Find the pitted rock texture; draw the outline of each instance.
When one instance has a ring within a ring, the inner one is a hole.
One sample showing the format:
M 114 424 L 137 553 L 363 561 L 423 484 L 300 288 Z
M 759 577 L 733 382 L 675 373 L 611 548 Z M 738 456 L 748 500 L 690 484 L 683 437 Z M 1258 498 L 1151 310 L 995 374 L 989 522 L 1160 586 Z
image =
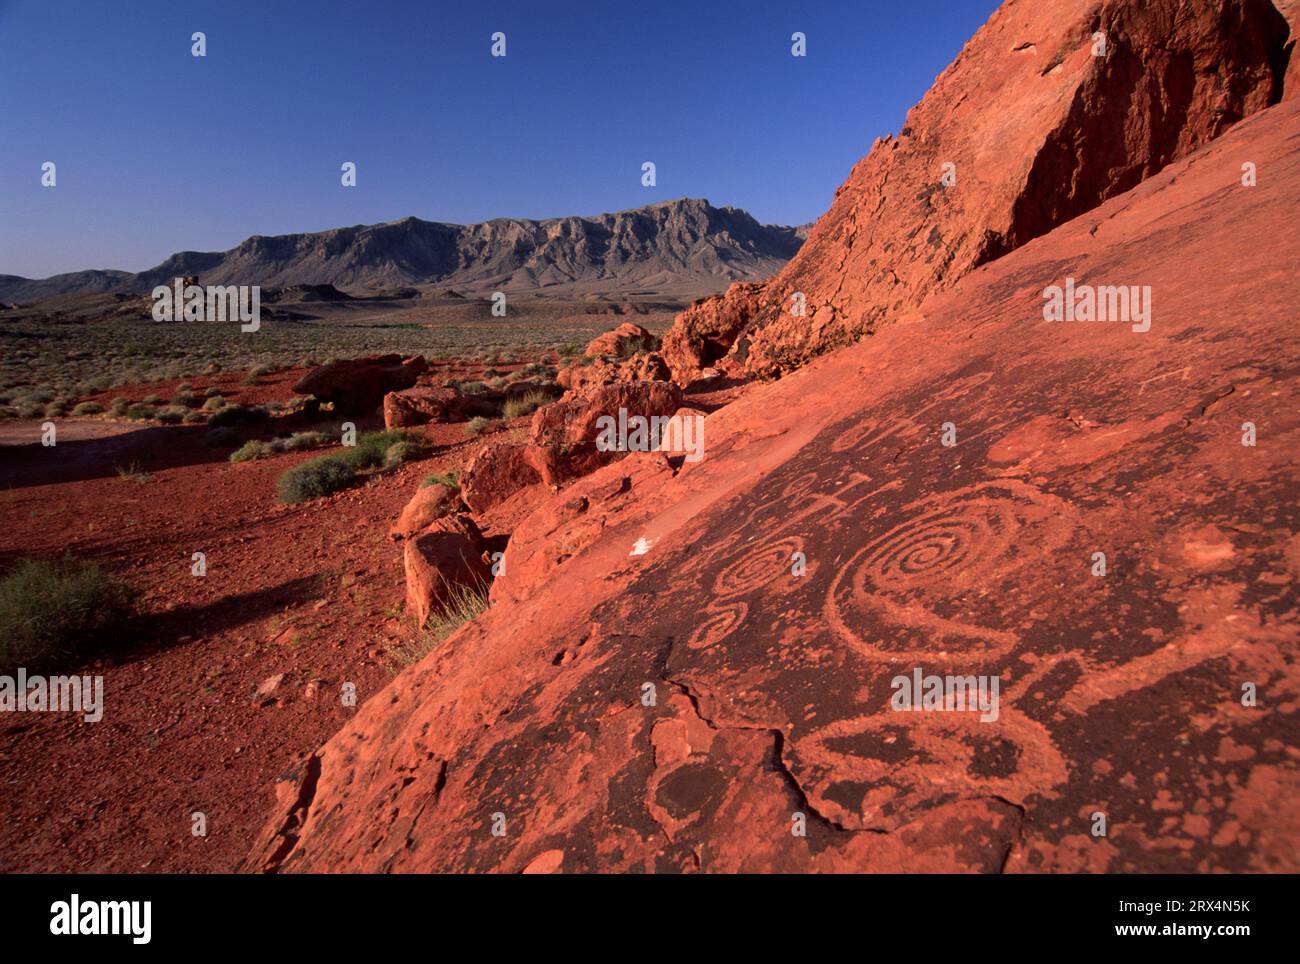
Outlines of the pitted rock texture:
M 1300 103 L 1293 101 L 1256 115 L 1204 150 L 928 300 L 916 318 L 753 391 L 710 416 L 707 458 L 674 469 L 659 452 L 632 456 L 567 488 L 530 518 L 489 611 L 359 709 L 355 719 L 280 787 L 277 812 L 247 866 L 284 871 L 1300 871 L 1300 604 L 1300 340 L 1296 182 L 1300 182 Z M 1124 323 L 1044 322 L 1042 290 L 1069 277 L 1080 283 L 1151 285 L 1154 322 L 1145 334 Z M 1001 685 L 998 717 L 891 709 L 894 676 L 926 673 L 996 675 Z M 1265 173 L 1254 188 L 1240 184 L 1243 156 Z M 542 579 L 529 559 L 551 546 Z M 1106 814 L 1107 836 L 1092 836 L 1095 813 Z M 1256 427 L 1256 445 L 1242 445 L 1245 423 Z
M 1281 97 L 1288 25 L 1268 0 L 1192 4 L 1179 0 L 1009 0 L 994 13 L 908 116 L 898 135 L 878 140 L 867 157 L 857 164 L 795 258 L 767 284 L 738 284 L 682 313 L 664 339 L 663 352 L 676 380 L 685 384 L 729 352 L 751 375 L 778 376 L 817 356 L 907 317 L 930 293 L 952 284 L 971 270 L 1118 195 Z

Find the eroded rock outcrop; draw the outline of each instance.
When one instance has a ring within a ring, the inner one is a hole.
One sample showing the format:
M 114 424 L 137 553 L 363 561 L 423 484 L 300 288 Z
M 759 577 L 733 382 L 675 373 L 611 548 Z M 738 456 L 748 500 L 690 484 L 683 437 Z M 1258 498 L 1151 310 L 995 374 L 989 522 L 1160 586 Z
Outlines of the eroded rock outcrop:
M 337 412 L 344 414 L 368 414 L 379 407 L 388 393 L 410 388 L 415 385 L 419 376 L 429 369 L 423 355 L 404 359 L 398 353 L 333 362 L 319 367 L 306 374 L 292 388 L 297 394 L 314 396 L 320 400 L 332 402 Z
M 907 316 L 932 292 L 1135 185 L 1280 97 L 1287 23 L 1268 0 L 1191 4 L 1178 0 L 1040 0 L 1004 3 L 909 114 L 898 135 L 879 140 L 853 170 L 795 258 L 768 284 L 741 284 L 684 312 L 664 339 L 663 352 L 678 382 L 685 383 L 729 352 L 751 375 L 776 376 Z
M 1196 871 L 1298 871 L 1300 703 L 1300 514 L 1300 333 L 1292 314 L 1300 296 L 1294 184 L 1300 183 L 1300 103 L 1292 101 L 1248 119 L 1211 146 L 934 295 L 917 309 L 918 324 L 896 324 L 711 413 L 706 459 L 674 470 L 658 452 L 629 457 L 564 490 L 520 528 L 507 553 L 524 580 L 495 592 L 493 608 L 361 706 L 347 726 L 280 787 L 276 814 L 247 866 L 288 871 Z M 1150 286 L 1152 322 L 1045 322 L 1043 289 L 1069 278 L 1081 284 Z M 1000 681 L 996 713 L 898 708 L 896 679 L 916 673 Z M 1258 187 L 1241 185 L 1243 158 L 1259 166 Z M 1008 31 L 1005 55 L 1035 38 Z M 1107 836 L 1093 836 L 1097 812 L 1106 816 Z
M 451 514 L 435 519 L 417 535 L 404 542 L 404 559 L 407 593 L 407 613 L 414 616 L 417 623 L 422 625 L 434 609 L 445 603 L 456 588 L 461 587 L 477 590 L 488 586 L 491 578 L 490 568 L 483 559 L 484 545 L 482 536 L 472 519 L 465 515 Z

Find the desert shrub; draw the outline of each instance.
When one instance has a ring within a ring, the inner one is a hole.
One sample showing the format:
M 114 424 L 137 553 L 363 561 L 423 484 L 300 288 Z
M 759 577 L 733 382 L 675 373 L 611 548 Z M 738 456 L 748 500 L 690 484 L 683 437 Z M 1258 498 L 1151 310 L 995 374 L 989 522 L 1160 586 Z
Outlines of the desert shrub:
M 278 370 L 276 365 L 269 364 L 261 364 L 251 369 L 248 373 L 249 377 L 256 378 L 273 374 Z
M 449 470 L 449 471 L 440 473 L 433 473 L 426 477 L 420 484 L 420 488 L 429 487 L 435 485 L 440 485 L 453 490 L 459 490 L 460 485 L 457 471 Z
M 44 404 L 36 402 L 26 402 L 21 404 L 17 407 L 18 417 L 25 419 L 32 419 L 37 418 L 43 415 L 45 408 Z
M 476 436 L 482 434 L 490 426 L 491 420 L 481 416 L 474 418 L 467 422 L 464 430 L 467 435 Z
M 253 424 L 265 420 L 268 416 L 266 410 L 258 406 L 251 406 L 240 404 L 234 404 L 217 409 L 208 419 L 209 427 L 216 427 Z
M 395 443 L 389 446 L 385 452 L 383 464 L 385 468 L 392 469 L 412 461 L 426 457 L 429 452 L 429 447 L 423 440 L 413 439 L 407 439 Z
M 355 446 L 346 447 L 339 457 L 344 459 L 353 470 L 377 467 L 383 464 L 388 449 L 397 442 L 411 441 L 413 437 L 406 432 L 391 430 L 389 431 L 364 433 L 357 438 Z
M 164 404 L 164 399 L 159 395 L 155 394 L 151 394 L 142 399 L 142 403 L 151 406 L 158 406 Z
M 430 614 L 415 641 L 399 648 L 395 655 L 398 663 L 402 665 L 411 665 L 419 661 L 463 625 L 489 609 L 489 586 L 480 583 L 475 585 L 458 584 L 451 587 L 447 598 L 440 608 L 435 608 Z
M 459 384 L 458 389 L 465 394 L 482 394 L 489 390 L 488 385 L 482 381 L 467 381 Z
M 66 413 L 66 406 L 61 402 L 56 401 L 48 404 L 44 407 L 43 414 L 44 418 L 55 418 L 64 416 Z
M 88 401 L 77 404 L 72 411 L 73 416 L 86 416 L 102 414 L 105 410 L 101 404 L 91 401 Z
M 210 386 L 204 390 L 204 396 L 208 398 L 216 397 L 220 397 L 220 390 L 215 386 Z
M 226 405 L 225 399 L 219 394 L 211 394 L 206 400 L 201 407 L 205 411 L 213 412 L 217 411 Z
M 126 398 L 118 397 L 112 400 L 109 411 L 111 415 L 118 417 L 124 416 L 130 403 Z
M 134 420 L 148 420 L 154 418 L 156 413 L 154 408 L 148 405 L 141 403 L 135 403 L 128 406 L 125 412 L 125 416 L 129 419 Z
M 353 484 L 356 479 L 355 471 L 344 456 L 330 455 L 309 460 L 285 472 L 278 481 L 277 486 L 280 501 L 288 503 L 297 503 L 320 497 L 345 488 Z
M 275 454 L 275 450 L 271 444 L 261 440 L 250 440 L 229 455 L 229 462 L 236 463 L 258 460 Z
M 167 406 L 157 412 L 156 418 L 165 424 L 171 425 L 180 424 L 184 418 L 188 413 L 185 408 L 178 406 Z
M 129 589 L 95 565 L 68 558 L 56 562 L 23 558 L 0 582 L 0 672 L 8 674 L 20 666 L 36 667 L 84 654 L 105 632 L 130 615 L 134 597 Z
M 577 343 L 570 342 L 560 345 L 557 350 L 560 356 L 569 357 L 577 354 L 581 351 L 583 346 Z
M 206 423 L 206 417 L 200 411 L 186 411 L 182 421 L 187 424 Z
M 335 437 L 323 432 L 303 432 L 295 433 L 283 441 L 283 451 L 296 451 L 319 447 L 334 442 Z
M 200 397 L 192 392 L 187 391 L 183 392 L 179 391 L 173 398 L 171 404 L 190 408 L 197 407 L 200 403 Z
M 488 386 L 494 390 L 500 391 L 506 386 L 507 382 L 506 378 L 499 376 L 491 377 L 487 382 Z
M 514 419 L 531 413 L 554 400 L 554 394 L 541 389 L 533 389 L 515 397 L 506 400 L 503 409 L 503 418 L 508 419 Z

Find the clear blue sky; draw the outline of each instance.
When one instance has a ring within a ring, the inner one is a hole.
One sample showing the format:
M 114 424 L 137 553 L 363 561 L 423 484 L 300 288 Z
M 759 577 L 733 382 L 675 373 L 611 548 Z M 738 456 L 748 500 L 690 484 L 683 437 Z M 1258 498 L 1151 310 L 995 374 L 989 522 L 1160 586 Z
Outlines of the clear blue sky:
M 251 235 L 309 231 L 408 217 L 466 223 L 493 218 L 593 214 L 686 195 L 744 208 L 766 223 L 802 224 L 822 214 L 850 168 L 878 136 L 897 130 L 909 109 L 995 7 L 998 0 L 772 2 L 768 0 L 356 1 L 0 0 L 0 273 L 35 277 L 84 268 L 145 269 L 177 250 L 223 250 Z M 358 164 L 357 188 L 339 185 L 344 160 Z M 506 32 L 508 56 L 490 57 L 490 34 Z M 207 58 L 190 56 L 192 32 L 207 33 Z M 40 187 L 41 164 L 57 163 L 57 187 Z M 640 165 L 657 163 L 657 187 L 641 187 Z M 807 34 L 807 57 L 789 54 L 793 31 Z

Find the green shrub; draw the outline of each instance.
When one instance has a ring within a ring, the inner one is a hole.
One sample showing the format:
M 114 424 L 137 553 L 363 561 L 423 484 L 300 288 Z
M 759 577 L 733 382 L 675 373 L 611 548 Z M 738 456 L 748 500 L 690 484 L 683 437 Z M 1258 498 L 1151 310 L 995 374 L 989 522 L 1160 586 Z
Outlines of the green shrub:
M 229 462 L 236 463 L 258 460 L 275 454 L 275 450 L 271 444 L 258 440 L 251 440 L 229 455 Z
M 118 397 L 113 399 L 110 405 L 110 414 L 116 417 L 121 417 L 125 415 L 130 403 L 126 398 Z
M 419 487 L 423 488 L 435 485 L 441 485 L 447 488 L 458 491 L 460 487 L 458 474 L 453 470 L 442 473 L 434 473 L 428 476 L 421 482 Z
M 37 402 L 27 402 L 18 406 L 18 417 L 25 419 L 34 419 L 42 416 L 45 409 L 45 405 Z
M 20 666 L 31 668 L 82 655 L 108 630 L 131 614 L 133 595 L 126 587 L 92 564 L 66 558 L 56 562 L 23 558 L 0 582 L 0 672 L 10 674 Z
M 125 414 L 128 419 L 135 420 L 148 420 L 155 417 L 155 410 L 150 406 L 140 403 L 134 403 L 127 407 Z
M 386 449 L 383 462 L 384 468 L 391 469 L 424 457 L 429 453 L 429 447 L 421 440 L 413 440 L 409 439 L 394 443 Z
M 187 410 L 179 406 L 167 406 L 157 412 L 156 418 L 163 423 L 169 425 L 180 424 L 184 418 L 188 414 Z
M 388 431 L 364 433 L 357 438 L 355 446 L 346 447 L 340 455 L 354 471 L 383 465 L 386 454 L 389 448 L 398 442 L 411 441 L 413 437 L 406 432 L 392 430 Z
M 356 481 L 355 470 L 345 457 L 337 455 L 328 455 L 309 460 L 285 472 L 278 481 L 277 485 L 280 501 L 287 503 L 297 503 L 320 497 L 348 487 Z
M 266 410 L 258 406 L 251 406 L 240 404 L 234 404 L 217 409 L 208 419 L 209 427 L 216 427 L 253 424 L 265 420 L 268 416 Z M 204 408 L 209 407 L 205 404 Z
M 102 414 L 105 410 L 101 404 L 91 401 L 88 401 L 77 404 L 72 411 L 73 416 L 86 416 Z
M 490 425 L 491 421 L 484 417 L 480 416 L 472 419 L 465 425 L 465 431 L 467 435 L 476 436 L 482 434 Z

